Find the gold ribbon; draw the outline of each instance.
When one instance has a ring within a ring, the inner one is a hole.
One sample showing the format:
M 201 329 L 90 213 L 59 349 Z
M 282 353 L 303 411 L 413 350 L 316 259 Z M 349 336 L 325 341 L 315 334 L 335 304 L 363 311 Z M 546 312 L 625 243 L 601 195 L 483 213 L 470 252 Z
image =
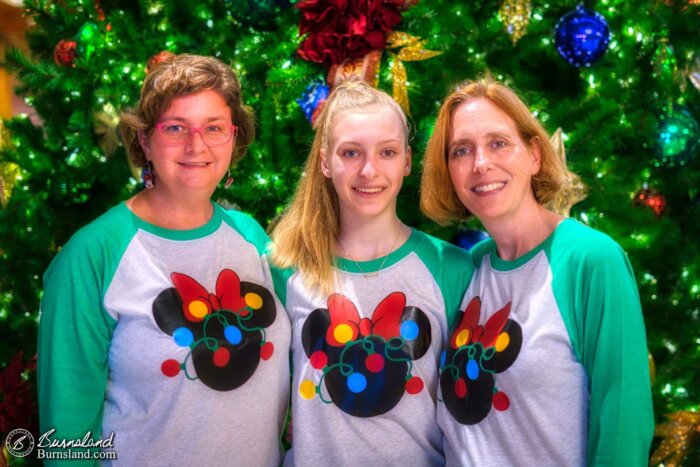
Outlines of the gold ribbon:
M 116 151 L 121 144 L 118 132 L 119 114 L 112 104 L 107 103 L 100 111 L 94 112 L 93 117 L 94 124 L 93 128 L 98 140 L 98 145 L 106 157 L 111 157 Z
M 663 462 L 666 467 L 674 467 L 682 465 L 684 459 L 690 450 L 692 446 L 700 441 L 700 413 L 685 411 L 680 411 L 666 415 L 669 421 L 657 425 L 655 431 L 655 435 L 663 438 L 660 444 L 651 457 L 650 465 L 656 465 Z
M 561 188 L 553 200 L 547 204 L 547 208 L 566 217 L 569 217 L 571 207 L 586 198 L 586 187 L 578 175 L 568 170 L 565 146 L 563 140 L 563 133 L 561 128 L 558 128 L 550 139 L 557 155 L 567 169 Z
M 410 108 L 407 88 L 408 84 L 407 72 L 403 62 L 406 61 L 419 61 L 432 58 L 443 53 L 442 51 L 432 51 L 423 48 L 427 40 L 402 32 L 392 32 L 387 39 L 387 49 L 400 49 L 396 53 L 389 51 L 392 60 L 390 65 L 390 69 L 392 77 L 392 93 L 394 98 L 401 106 L 408 115 L 410 115 Z

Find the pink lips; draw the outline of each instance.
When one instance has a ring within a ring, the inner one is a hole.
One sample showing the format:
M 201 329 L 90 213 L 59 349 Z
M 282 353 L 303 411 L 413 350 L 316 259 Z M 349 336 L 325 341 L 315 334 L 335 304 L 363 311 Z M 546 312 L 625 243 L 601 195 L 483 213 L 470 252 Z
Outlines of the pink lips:
M 376 195 L 384 191 L 386 189 L 383 187 L 353 187 L 353 191 L 357 193 L 362 196 L 368 196 L 368 197 Z
M 187 169 L 192 169 L 205 168 L 207 167 L 212 163 L 208 162 L 179 162 L 178 164 L 182 167 L 186 168 Z
M 491 182 L 481 183 L 471 188 L 471 191 L 478 195 L 484 196 L 499 192 L 505 187 L 507 183 L 503 181 L 493 181 Z

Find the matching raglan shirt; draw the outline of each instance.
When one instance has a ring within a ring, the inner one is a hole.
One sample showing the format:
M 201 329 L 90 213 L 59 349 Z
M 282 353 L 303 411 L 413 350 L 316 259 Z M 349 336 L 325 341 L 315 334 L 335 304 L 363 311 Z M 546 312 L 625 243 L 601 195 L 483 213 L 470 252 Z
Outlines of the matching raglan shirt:
M 337 258 L 337 281 L 334 294 L 323 295 L 305 286 L 300 273 L 294 273 L 288 281 L 286 306 L 292 323 L 293 374 L 292 393 L 293 446 L 284 459 L 287 466 L 351 465 L 374 466 L 399 465 L 442 465 L 444 461 L 441 433 L 436 422 L 436 404 L 439 356 L 449 328 L 447 316 L 455 314 L 472 274 L 471 259 L 467 252 L 413 229 L 408 240 L 387 257 L 359 263 Z
M 281 460 L 280 438 L 288 408 L 290 322 L 274 288 L 273 277 L 264 252 L 269 239 L 254 219 L 235 211 L 226 211 L 215 204 L 211 221 L 194 230 L 170 230 L 151 225 L 136 217 L 123 202 L 75 234 L 54 260 L 45 274 L 38 354 L 41 432 L 55 428 L 54 439 L 81 439 L 89 431 L 95 438 L 113 435 L 118 465 L 278 466 Z M 56 465 L 66 466 L 68 461 L 56 461 Z
M 337 257 L 337 291 L 327 297 L 306 288 L 300 274 L 271 270 L 266 259 L 267 235 L 251 217 L 215 205 L 213 218 L 201 228 L 184 231 L 165 230 L 140 220 L 122 203 L 77 233 L 54 260 L 46 273 L 39 341 L 39 394 L 42 432 L 55 428 L 54 438 L 80 439 L 89 431 L 104 438 L 113 432 L 118 465 L 278 465 L 282 460 L 279 440 L 288 404 L 290 319 L 294 371 L 292 385 L 294 440 L 284 465 L 442 465 L 585 465 L 641 465 L 647 462 L 653 424 L 644 326 L 632 270 L 626 255 L 612 239 L 568 218 L 539 247 L 514 261 L 500 260 L 493 240 L 487 240 L 473 250 L 477 271 L 473 278 L 472 258 L 463 250 L 414 230 L 405 244 L 385 258 L 359 263 Z
M 653 429 L 653 417 L 645 332 L 638 293 L 631 266 L 623 250 L 611 238 L 568 218 L 538 247 L 514 261 L 504 261 L 498 257 L 495 243 L 490 238 L 473 249 L 476 272 L 468 289 L 441 359 L 438 422 L 445 435 L 446 465 L 481 466 L 525 465 L 552 466 L 642 466 L 647 464 Z

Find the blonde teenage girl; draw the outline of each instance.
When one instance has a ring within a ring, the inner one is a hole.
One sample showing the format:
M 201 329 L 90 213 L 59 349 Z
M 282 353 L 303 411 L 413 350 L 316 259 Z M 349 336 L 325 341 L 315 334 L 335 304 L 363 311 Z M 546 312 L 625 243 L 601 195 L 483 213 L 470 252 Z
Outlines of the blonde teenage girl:
M 285 465 L 442 465 L 442 435 L 435 421 L 438 366 L 441 345 L 472 274 L 471 258 L 466 252 L 404 225 L 396 214 L 396 201 L 404 179 L 412 169 L 406 117 L 396 102 L 387 95 L 362 82 L 346 82 L 334 90 L 320 116 L 314 142 L 294 198 L 272 234 L 274 246 L 273 257 L 279 266 L 295 269 L 287 283 L 287 307 L 293 327 L 293 449 L 287 453 Z

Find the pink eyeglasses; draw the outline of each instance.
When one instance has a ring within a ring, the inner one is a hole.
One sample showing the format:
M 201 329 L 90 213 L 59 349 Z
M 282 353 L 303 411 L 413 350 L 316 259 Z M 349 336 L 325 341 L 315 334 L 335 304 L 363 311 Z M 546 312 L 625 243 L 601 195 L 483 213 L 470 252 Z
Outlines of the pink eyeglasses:
M 186 125 L 180 122 L 162 122 L 155 125 L 161 140 L 167 146 L 180 146 L 188 144 L 191 140 L 195 133 L 199 133 L 204 143 L 208 146 L 219 146 L 227 143 L 237 134 L 237 126 L 232 124 L 221 124 L 217 123 L 201 127 L 194 127 Z

